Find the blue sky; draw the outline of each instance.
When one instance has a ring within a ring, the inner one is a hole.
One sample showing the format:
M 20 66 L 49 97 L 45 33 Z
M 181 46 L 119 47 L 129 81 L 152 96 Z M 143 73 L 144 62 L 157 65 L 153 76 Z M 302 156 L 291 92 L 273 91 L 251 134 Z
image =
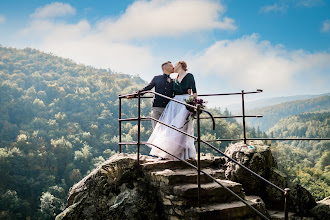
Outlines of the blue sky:
M 168 60 L 174 61 L 185 60 L 188 64 L 188 69 L 195 75 L 199 94 L 211 93 L 234 92 L 244 90 L 264 89 L 264 94 L 252 96 L 250 100 L 270 97 L 306 94 L 317 94 L 329 92 L 330 72 L 330 2 L 325 0 L 276 0 L 270 1 L 246 0 L 138 0 L 108 0 L 96 1 L 88 0 L 52 1 L 32 0 L 28 1 L 0 0 L 0 45 L 21 48 L 32 47 L 64 57 L 70 58 L 76 62 L 140 76 L 147 81 L 151 80 L 152 76 L 161 73 L 160 64 Z M 222 105 L 236 102 L 236 100 L 226 98 L 219 100 L 210 100 L 210 105 Z

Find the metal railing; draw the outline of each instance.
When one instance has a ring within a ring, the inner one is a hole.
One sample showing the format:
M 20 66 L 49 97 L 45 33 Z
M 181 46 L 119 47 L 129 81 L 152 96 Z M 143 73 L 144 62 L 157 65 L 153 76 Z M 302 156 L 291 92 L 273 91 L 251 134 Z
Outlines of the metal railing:
M 200 173 L 203 173 L 211 178 L 216 182 L 227 189 L 231 193 L 241 200 L 245 204 L 251 208 L 260 216 L 265 219 L 269 219 L 241 198 L 210 175 L 200 169 L 200 146 L 201 142 L 205 144 L 228 159 L 277 190 L 283 193 L 284 197 L 284 205 L 285 219 L 288 220 L 289 198 L 290 189 L 288 188 L 282 189 L 277 186 L 254 172 L 230 157 L 209 143 L 209 142 L 224 141 L 243 141 L 245 145 L 248 140 L 330 140 L 329 138 L 246 138 L 246 127 L 245 118 L 250 117 L 254 117 L 258 118 L 263 116 L 258 115 L 254 116 L 250 116 L 245 115 L 245 110 L 244 95 L 249 94 L 253 94 L 262 92 L 262 90 L 258 90 L 250 92 L 246 92 L 243 90 L 239 93 L 233 93 L 211 94 L 199 95 L 199 97 L 208 96 L 218 96 L 237 95 L 241 95 L 242 99 L 242 115 L 232 116 L 214 116 L 209 112 L 201 108 L 199 104 L 197 106 L 193 106 L 158 93 L 153 91 L 147 91 L 124 95 L 119 95 L 119 143 L 119 151 L 122 152 L 122 145 L 137 145 L 137 163 L 140 164 L 140 145 L 143 144 L 151 145 L 180 160 L 196 169 L 198 173 L 197 181 L 198 187 L 198 206 L 201 207 L 200 198 Z M 152 97 L 141 97 L 141 95 L 146 93 L 151 93 L 165 98 L 183 105 L 196 109 L 197 133 L 197 137 L 196 137 L 170 125 L 166 124 L 161 121 L 151 117 L 141 117 L 141 98 L 154 98 Z M 141 142 L 141 120 L 153 120 L 161 124 L 192 138 L 194 138 L 197 143 L 197 167 L 192 164 L 177 157 L 156 146 L 151 143 Z M 200 127 L 200 119 L 212 119 L 213 129 L 215 131 L 215 119 L 221 119 L 224 118 L 242 118 L 243 130 L 243 138 L 229 139 L 201 140 Z M 121 106 L 122 102 L 122 98 L 126 98 L 133 95 L 137 95 L 138 103 L 138 117 L 134 118 L 121 119 L 122 111 Z M 138 121 L 138 138 L 137 142 L 122 142 L 121 131 L 121 124 L 126 121 Z M 205 112 L 211 117 L 200 117 L 201 112 Z

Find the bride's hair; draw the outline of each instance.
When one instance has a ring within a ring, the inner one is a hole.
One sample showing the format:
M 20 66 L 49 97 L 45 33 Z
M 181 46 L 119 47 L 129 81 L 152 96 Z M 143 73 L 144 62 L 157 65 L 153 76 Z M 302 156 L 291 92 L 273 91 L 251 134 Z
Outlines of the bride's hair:
M 178 63 L 181 65 L 183 70 L 186 71 L 187 71 L 187 65 L 185 61 L 179 61 Z

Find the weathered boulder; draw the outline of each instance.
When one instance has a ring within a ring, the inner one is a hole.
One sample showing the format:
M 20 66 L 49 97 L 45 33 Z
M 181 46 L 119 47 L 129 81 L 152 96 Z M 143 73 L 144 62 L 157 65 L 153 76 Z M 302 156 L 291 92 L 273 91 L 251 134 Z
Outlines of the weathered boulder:
M 265 188 L 265 190 L 264 197 L 267 202 L 272 204 L 268 206 L 279 208 L 282 209 L 283 207 L 284 195 L 282 192 L 267 184 Z M 286 175 L 277 169 L 273 167 L 272 166 L 269 170 L 268 176 L 266 177 L 269 181 L 277 186 L 282 189 L 284 189 L 287 185 L 287 180 Z
M 310 210 L 315 207 L 317 203 L 316 203 L 315 199 L 307 189 L 298 184 L 295 184 L 289 183 L 289 188 L 291 189 L 290 196 L 290 206 L 291 210 L 302 216 L 306 216 L 310 215 Z
M 326 197 L 326 198 L 322 200 L 317 202 L 317 204 L 311 211 L 312 215 L 318 220 L 329 219 L 330 215 L 330 197 Z
M 143 173 L 136 168 L 136 155 L 132 154 L 117 154 L 112 157 L 71 188 L 69 194 L 67 208 L 55 218 L 56 220 L 67 219 L 163 219 L 162 205 L 157 194 L 157 190 L 143 177 Z
M 297 184 L 288 184 L 287 176 L 277 169 L 277 164 L 268 145 L 263 145 L 261 141 L 257 142 L 251 142 L 248 144 L 238 143 L 230 145 L 224 153 L 243 165 L 282 189 L 286 188 L 288 185 L 291 190 L 290 195 L 290 209 L 296 213 L 298 213 L 303 216 L 311 214 L 309 212 L 316 204 L 315 200 L 311 194 L 303 187 Z M 283 209 L 284 199 L 283 193 L 253 175 L 237 164 L 226 158 L 226 169 L 225 174 L 227 178 L 233 181 L 241 183 L 247 195 L 258 195 L 265 201 L 267 208 Z
M 242 143 L 238 143 L 230 145 L 226 150 L 225 154 L 264 178 L 269 179 L 270 174 L 275 174 L 277 176 L 278 172 L 274 170 L 278 167 L 273 157 L 269 146 L 264 145 L 260 144 L 247 145 Z M 263 181 L 258 178 L 227 158 L 226 159 L 226 169 L 225 173 L 227 178 L 233 181 L 238 182 L 242 184 L 246 193 L 252 195 L 264 195 L 266 185 Z

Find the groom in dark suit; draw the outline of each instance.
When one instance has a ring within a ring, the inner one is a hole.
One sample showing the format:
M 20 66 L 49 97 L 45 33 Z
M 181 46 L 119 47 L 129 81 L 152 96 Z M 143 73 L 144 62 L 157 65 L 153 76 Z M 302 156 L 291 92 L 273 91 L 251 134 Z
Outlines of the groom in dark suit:
M 164 74 L 155 76 L 149 84 L 141 90 L 140 89 L 141 92 L 150 90 L 154 88 L 155 88 L 155 92 L 162 94 L 171 98 L 174 97 L 173 88 L 173 81 L 170 77 L 170 74 L 174 72 L 174 68 L 171 62 L 170 61 L 163 63 L 161 66 L 163 73 Z M 161 97 L 157 95 L 154 96 L 152 107 L 152 117 L 156 119 L 159 119 L 166 106 L 170 100 L 163 97 Z M 156 125 L 158 123 L 152 120 L 152 125 L 153 129 Z M 133 96 L 128 96 L 129 99 L 135 96 L 136 98 L 136 95 L 131 95 Z

